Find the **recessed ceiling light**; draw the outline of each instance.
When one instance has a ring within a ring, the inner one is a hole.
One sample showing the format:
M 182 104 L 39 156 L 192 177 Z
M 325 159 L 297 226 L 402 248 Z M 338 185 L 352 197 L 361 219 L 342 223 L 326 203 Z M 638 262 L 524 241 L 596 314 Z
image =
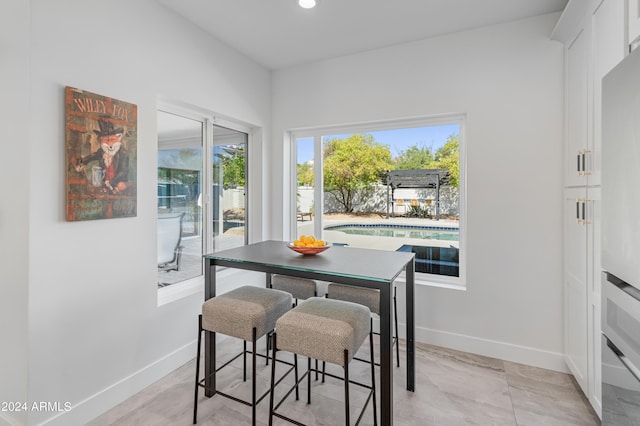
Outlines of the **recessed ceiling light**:
M 317 4 L 316 0 L 298 0 L 299 5 L 303 8 L 308 9 L 314 8 Z

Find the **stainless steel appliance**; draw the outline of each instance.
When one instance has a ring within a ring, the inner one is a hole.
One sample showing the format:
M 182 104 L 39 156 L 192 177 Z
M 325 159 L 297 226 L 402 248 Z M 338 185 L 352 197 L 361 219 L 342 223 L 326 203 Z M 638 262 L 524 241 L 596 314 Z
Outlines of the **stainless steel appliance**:
M 607 273 L 603 282 L 603 294 L 602 377 L 602 425 L 635 426 L 640 425 L 640 290 Z
M 602 424 L 610 426 L 640 425 L 640 49 L 636 49 L 603 78 L 602 108 L 602 266 L 604 270 L 602 287 Z

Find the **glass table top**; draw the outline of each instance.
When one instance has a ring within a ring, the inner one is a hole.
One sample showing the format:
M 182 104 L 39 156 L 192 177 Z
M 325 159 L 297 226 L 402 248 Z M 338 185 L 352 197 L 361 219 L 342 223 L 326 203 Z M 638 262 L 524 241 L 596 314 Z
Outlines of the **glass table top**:
M 415 255 L 412 253 L 334 246 L 323 252 L 315 255 L 302 255 L 293 251 L 287 247 L 287 242 L 270 240 L 204 255 L 205 259 L 221 260 L 229 262 L 248 263 L 269 266 L 273 266 L 285 269 L 304 271 L 383 282 L 393 282 Z

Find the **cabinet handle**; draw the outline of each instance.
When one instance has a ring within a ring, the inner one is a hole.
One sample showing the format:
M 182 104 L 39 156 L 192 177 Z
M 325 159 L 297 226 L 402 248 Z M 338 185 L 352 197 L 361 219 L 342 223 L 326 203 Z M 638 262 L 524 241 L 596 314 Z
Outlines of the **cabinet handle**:
M 581 154 L 580 156 L 580 151 L 578 151 L 578 155 L 577 153 L 576 157 L 578 161 L 578 176 L 582 176 L 582 168 L 580 164 L 580 160 Z
M 581 223 L 580 214 L 580 204 L 581 200 L 580 199 L 576 199 L 576 220 L 579 225 Z
M 581 175 L 581 156 L 579 152 L 578 151 L 577 158 L 577 171 L 578 175 Z

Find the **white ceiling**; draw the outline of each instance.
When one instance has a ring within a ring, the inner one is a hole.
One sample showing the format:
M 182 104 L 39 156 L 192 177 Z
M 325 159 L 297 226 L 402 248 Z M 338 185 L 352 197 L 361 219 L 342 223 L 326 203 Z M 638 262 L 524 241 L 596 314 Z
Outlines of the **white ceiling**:
M 191 21 L 215 37 L 269 69 L 277 69 L 433 37 L 441 35 L 563 10 L 569 0 L 320 0 L 316 9 L 306 10 L 299 7 L 296 0 L 157 0 L 169 8 Z

